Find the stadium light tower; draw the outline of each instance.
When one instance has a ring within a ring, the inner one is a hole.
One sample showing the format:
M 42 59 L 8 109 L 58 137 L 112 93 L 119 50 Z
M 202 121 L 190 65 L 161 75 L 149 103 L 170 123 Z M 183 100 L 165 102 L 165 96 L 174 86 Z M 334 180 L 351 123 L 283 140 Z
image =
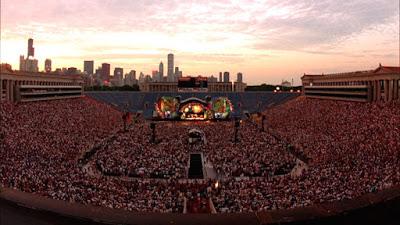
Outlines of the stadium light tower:
M 261 126 L 261 131 L 264 132 L 265 131 L 264 126 L 264 122 L 266 118 L 266 116 L 264 115 L 262 115 Z
M 156 140 L 155 133 L 156 124 L 153 122 L 151 122 L 150 125 L 150 127 L 152 131 L 151 138 L 151 142 L 153 143 L 157 142 L 154 140 Z

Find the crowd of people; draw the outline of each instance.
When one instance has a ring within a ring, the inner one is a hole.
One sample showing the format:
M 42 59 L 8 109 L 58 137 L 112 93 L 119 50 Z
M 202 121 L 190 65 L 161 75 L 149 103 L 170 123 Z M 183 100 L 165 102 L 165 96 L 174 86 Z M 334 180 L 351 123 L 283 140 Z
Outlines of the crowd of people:
M 55 199 L 114 208 L 122 208 L 133 211 L 182 212 L 183 199 L 176 194 L 175 187 L 167 183 L 154 180 L 137 180 L 133 182 L 127 182 L 121 179 L 112 179 L 102 176 L 91 176 L 83 171 L 78 164 L 79 159 L 86 150 L 92 148 L 95 144 L 122 129 L 122 114 L 109 106 L 95 101 L 89 98 L 36 102 L 13 105 L 2 101 L 0 113 L 1 118 L 0 163 L 0 182 L 3 186 L 17 189 Z
M 187 174 L 189 153 L 195 151 L 204 152 L 205 156 L 211 163 L 220 177 L 263 177 L 286 174 L 290 172 L 295 164 L 295 157 L 288 153 L 286 145 L 269 134 L 260 135 L 260 129 L 250 122 L 243 122 L 238 129 L 241 137 L 236 144 L 233 140 L 234 129 L 232 122 L 219 122 L 213 123 L 193 122 L 189 123 L 173 122 L 161 122 L 156 125 L 157 144 L 151 143 L 149 124 L 144 123 L 138 124 L 127 132 L 120 134 L 111 142 L 101 148 L 95 156 L 97 166 L 103 174 L 115 176 L 123 176 L 147 178 L 185 178 Z M 190 145 L 188 141 L 188 132 L 195 127 L 202 130 L 207 138 L 207 144 L 195 145 Z
M 276 133 L 283 141 L 291 143 L 299 155 L 305 155 L 309 158 L 308 169 L 299 176 L 274 177 L 267 179 L 247 179 L 238 181 L 232 178 L 223 182 L 220 189 L 221 193 L 215 195 L 213 201 L 218 208 L 226 212 L 249 211 L 255 211 L 263 209 L 279 209 L 305 206 L 320 203 L 354 198 L 370 192 L 374 192 L 400 184 L 400 116 L 400 102 L 380 103 L 360 103 L 328 100 L 310 99 L 300 97 L 285 104 L 275 107 L 264 112 L 267 119 L 265 126 L 269 128 L 267 133 Z
M 263 133 L 258 125 L 244 119 L 238 127 L 238 139 L 235 143 L 234 136 L 234 124 L 231 122 L 222 122 L 211 124 L 207 124 L 203 127 L 207 140 L 207 144 L 204 149 L 207 159 L 209 159 L 220 177 L 268 177 L 278 175 L 283 175 L 289 173 L 293 168 L 296 162 L 296 158 L 288 152 L 286 144 L 267 133 Z
M 106 145 L 102 146 L 95 156 L 96 165 L 103 174 L 115 176 L 123 176 L 143 178 L 177 179 L 185 177 L 188 165 L 188 149 L 185 143 L 186 137 L 181 127 L 173 127 L 169 124 L 161 124 L 157 125 L 156 137 L 159 137 L 155 144 L 151 142 L 151 131 L 149 124 L 141 123 L 125 132 L 120 134 L 112 141 Z
M 249 119 L 243 120 L 238 128 L 238 142 L 234 141 L 234 121 L 206 122 L 156 122 L 154 144 L 151 135 L 150 122 L 143 120 L 131 125 L 127 131 L 123 132 L 122 113 L 105 104 L 85 98 L 27 103 L 15 105 L 1 101 L 0 156 L 0 185 L 56 199 L 86 204 L 144 212 L 183 212 L 185 199 L 190 201 L 193 209 L 209 210 L 206 199 L 210 199 L 218 212 L 246 212 L 307 206 L 318 203 L 348 199 L 394 186 L 400 184 L 400 102 L 382 103 L 360 103 L 311 99 L 300 97 L 266 111 L 265 132 L 260 131 L 260 125 Z M 191 151 L 201 151 L 205 161 L 210 163 L 218 175 L 216 179 L 191 180 L 186 178 Z M 115 137 L 101 145 L 87 163 L 97 169 L 98 173 L 89 173 L 78 162 L 86 152 L 112 135 Z M 188 142 L 188 131 L 194 128 L 203 131 L 206 141 L 197 149 Z M 291 172 L 298 161 L 296 154 L 308 156 L 307 169 L 297 176 L 292 176 Z M 288 142 L 293 146 L 294 155 L 288 150 Z

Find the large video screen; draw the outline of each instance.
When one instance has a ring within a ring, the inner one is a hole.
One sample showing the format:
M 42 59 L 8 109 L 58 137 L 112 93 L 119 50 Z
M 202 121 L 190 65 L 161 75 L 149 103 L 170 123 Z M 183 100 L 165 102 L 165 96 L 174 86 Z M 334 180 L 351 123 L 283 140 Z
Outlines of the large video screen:
M 233 110 L 233 108 L 232 104 L 228 98 L 224 97 L 219 97 L 213 101 L 212 106 L 214 113 L 214 118 L 217 119 L 224 119 L 228 118 Z
M 178 99 L 174 97 L 164 96 L 162 97 L 160 97 L 156 104 L 156 110 L 159 117 L 163 119 L 174 119 L 178 118 L 179 103 Z
M 207 82 L 207 78 L 205 77 L 181 77 L 183 78 L 179 78 L 178 83 L 178 88 L 207 88 L 208 84 Z

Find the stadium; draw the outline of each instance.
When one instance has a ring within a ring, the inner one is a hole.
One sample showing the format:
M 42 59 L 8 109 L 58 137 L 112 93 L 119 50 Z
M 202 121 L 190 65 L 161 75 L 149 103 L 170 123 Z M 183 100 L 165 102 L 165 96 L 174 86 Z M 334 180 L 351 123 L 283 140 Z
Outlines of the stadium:
M 359 96 L 361 92 L 353 87 L 346 92 L 347 102 L 327 98 L 327 88 L 321 98 L 309 98 L 306 93 L 288 92 L 254 92 L 232 93 L 180 92 L 171 93 L 115 92 L 84 92 L 72 97 L 69 89 L 65 91 L 69 98 L 65 98 L 59 93 L 53 96 L 54 86 L 41 86 L 47 91 L 35 92 L 36 86 L 18 86 L 21 96 L 40 96 L 16 103 L 5 100 L 1 102 L 0 177 L 2 210 L 12 218 L 23 215 L 39 224 L 60 219 L 64 220 L 55 224 L 248 224 L 302 224 L 335 223 L 350 224 L 356 221 L 364 224 L 391 221 L 399 210 L 400 160 L 400 107 L 398 87 L 391 81 L 389 89 L 384 82 L 377 101 L 361 102 L 351 100 L 351 95 Z M 386 67 L 395 78 L 399 79 L 398 68 Z M 366 94 L 374 93 L 374 87 L 366 85 Z

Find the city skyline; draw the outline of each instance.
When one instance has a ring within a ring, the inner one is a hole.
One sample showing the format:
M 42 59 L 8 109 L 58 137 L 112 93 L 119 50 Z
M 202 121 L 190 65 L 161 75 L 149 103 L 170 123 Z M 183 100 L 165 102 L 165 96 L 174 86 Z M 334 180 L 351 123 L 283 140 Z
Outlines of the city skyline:
M 103 63 L 110 63 L 112 72 L 115 67 L 120 67 L 127 71 L 134 70 L 148 74 L 158 69 L 160 61 L 167 62 L 165 57 L 169 52 L 179 56 L 173 61 L 188 75 L 218 76 L 220 71 L 228 71 L 234 74 L 241 72 L 245 75 L 247 84 L 274 83 L 294 79 L 296 85 L 300 83 L 300 76 L 304 73 L 331 73 L 375 68 L 378 64 L 399 66 L 399 5 L 394 1 L 348 1 L 340 3 L 329 1 L 310 2 L 284 1 L 199 1 L 194 2 L 160 1 L 44 1 L 40 8 L 35 1 L 18 1 L 3 0 L 1 4 L 1 63 L 9 63 L 15 68 L 19 67 L 19 55 L 26 55 L 26 40 L 32 37 L 35 41 L 35 55 L 39 62 L 39 70 L 44 70 L 44 63 L 47 58 L 52 60 L 52 68 L 65 67 L 74 67 L 83 70 L 83 60 L 94 60 L 94 69 Z

